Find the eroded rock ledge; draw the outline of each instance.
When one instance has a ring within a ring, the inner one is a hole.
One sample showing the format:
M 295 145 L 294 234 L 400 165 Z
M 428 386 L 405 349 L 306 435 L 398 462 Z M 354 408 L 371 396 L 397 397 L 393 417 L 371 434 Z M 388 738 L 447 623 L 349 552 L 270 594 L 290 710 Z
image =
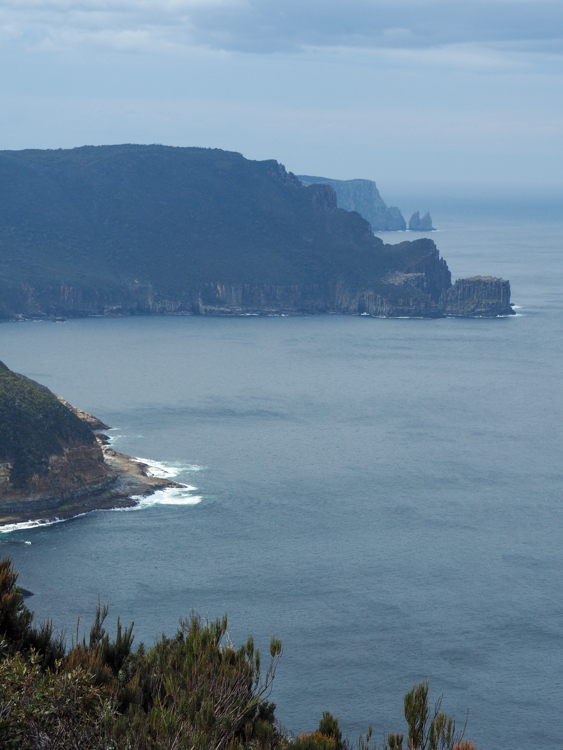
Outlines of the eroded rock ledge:
M 59 482 L 58 493 L 51 491 L 38 492 L 4 493 L 6 485 L 2 485 L 2 473 L 6 474 L 6 464 L 0 464 L 0 532 L 3 525 L 29 521 L 34 521 L 46 523 L 55 519 L 66 519 L 95 510 L 132 507 L 138 504 L 138 497 L 149 495 L 160 489 L 179 488 L 184 486 L 163 478 L 148 476 L 149 467 L 130 456 L 114 451 L 100 441 L 98 445 L 102 458 L 104 469 L 104 477 L 100 482 L 77 486 L 65 486 L 62 477 L 56 477 Z M 53 468 L 53 474 L 56 475 L 56 464 Z M 69 454 L 69 462 L 75 457 Z

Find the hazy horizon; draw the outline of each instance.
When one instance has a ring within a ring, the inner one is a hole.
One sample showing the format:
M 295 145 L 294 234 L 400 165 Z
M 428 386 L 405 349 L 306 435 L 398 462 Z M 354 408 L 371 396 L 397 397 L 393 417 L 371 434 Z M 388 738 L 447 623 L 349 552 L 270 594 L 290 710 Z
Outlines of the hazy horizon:
M 238 151 L 251 159 L 276 158 L 293 172 L 342 178 L 363 177 L 376 180 L 384 196 L 395 192 L 394 184 L 458 185 L 475 192 L 479 185 L 515 190 L 562 190 L 563 104 L 560 94 L 563 81 L 562 4 L 548 0 L 458 0 L 449 3 L 444 0 L 356 0 L 345 5 L 331 0 L 286 0 L 282 6 L 270 0 L 183 0 L 134 3 L 129 0 L 1 0 L 0 5 L 0 61 L 6 74 L 1 79 L 0 149 L 53 148 L 128 142 L 210 147 Z

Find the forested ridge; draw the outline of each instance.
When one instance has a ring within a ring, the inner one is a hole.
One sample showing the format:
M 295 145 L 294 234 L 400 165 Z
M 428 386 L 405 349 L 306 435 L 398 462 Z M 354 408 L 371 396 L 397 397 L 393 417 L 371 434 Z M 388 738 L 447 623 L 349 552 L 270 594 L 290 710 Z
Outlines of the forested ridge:
M 0 151 L 0 272 L 3 284 L 54 284 L 103 287 L 124 284 L 150 284 L 170 292 L 207 282 L 292 284 L 331 283 L 341 278 L 356 283 L 373 282 L 388 270 L 403 269 L 429 252 L 425 241 L 389 247 L 373 235 L 367 222 L 360 215 L 337 208 L 334 190 L 325 184 L 303 187 L 298 179 L 275 160 L 251 161 L 236 153 L 214 149 L 126 145 L 54 150 Z

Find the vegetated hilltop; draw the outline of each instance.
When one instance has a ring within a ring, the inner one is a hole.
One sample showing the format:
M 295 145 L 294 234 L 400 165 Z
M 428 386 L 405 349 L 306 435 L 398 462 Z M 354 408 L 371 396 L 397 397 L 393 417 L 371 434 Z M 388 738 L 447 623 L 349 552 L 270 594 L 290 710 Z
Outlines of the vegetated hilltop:
M 406 229 L 406 223 L 399 208 L 395 207 L 388 207 L 382 199 L 375 182 L 365 179 L 339 180 L 321 177 L 305 175 L 297 175 L 305 187 L 311 184 L 328 184 L 335 190 L 338 206 L 348 211 L 355 211 L 361 214 L 370 224 L 374 231 L 393 231 Z
M 277 161 L 249 161 L 237 153 L 211 149 L 124 145 L 49 151 L 0 152 L 0 316 L 7 318 L 68 315 L 163 313 L 206 314 L 336 312 L 357 314 L 438 316 L 445 314 L 444 297 L 451 285 L 451 276 L 434 243 L 427 239 L 385 246 L 360 215 L 337 208 L 335 192 L 328 184 L 305 187 Z

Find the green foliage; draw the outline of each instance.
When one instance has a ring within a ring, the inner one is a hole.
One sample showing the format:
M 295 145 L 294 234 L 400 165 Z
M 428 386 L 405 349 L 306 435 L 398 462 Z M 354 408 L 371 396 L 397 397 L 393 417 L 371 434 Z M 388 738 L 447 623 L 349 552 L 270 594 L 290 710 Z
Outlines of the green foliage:
M 136 748 L 157 748 L 173 741 L 200 750 L 221 750 L 234 742 L 255 740 L 260 747 L 269 747 L 274 737 L 272 705 L 263 702 L 269 693 L 281 652 L 281 642 L 274 638 L 271 644 L 271 660 L 266 674 L 262 676 L 260 670 L 260 655 L 251 638 L 237 650 L 224 643 L 227 631 L 227 618 L 206 623 L 193 613 L 189 618 L 183 620 L 174 638 L 163 637 L 153 648 L 136 654 L 133 676 L 128 686 L 131 695 L 135 694 L 117 728 L 117 736 L 133 737 Z
M 24 488 L 30 477 L 36 473 L 47 473 L 50 456 L 63 453 L 63 441 L 77 440 L 91 446 L 96 440 L 91 430 L 70 410 L 45 388 L 28 379 L 12 372 L 0 361 L 0 461 L 11 463 L 10 480 L 15 488 Z
M 294 740 L 291 746 L 294 750 L 343 750 L 346 746 L 342 739 L 342 734 L 337 720 L 329 711 L 324 711 L 317 730 L 313 733 L 302 733 Z
M 99 604 L 88 638 L 74 639 L 67 653 L 61 636 L 54 638 L 51 625 L 35 629 L 32 614 L 24 605 L 11 560 L 0 557 L 0 747 L 37 750 L 49 747 L 65 750 L 279 750 L 352 750 L 349 741 L 343 738 L 337 719 L 325 710 L 316 732 L 289 739 L 276 727 L 275 705 L 268 700 L 282 648 L 280 639 L 271 638 L 270 659 L 266 672 L 262 673 L 260 653 L 251 638 L 236 650 L 229 641 L 226 617 L 206 622 L 194 613 L 180 621 L 180 627 L 172 638 L 164 636 L 149 650 L 142 644 L 133 651 L 133 624 L 125 629 L 118 620 L 115 639 L 104 628 L 109 606 Z M 412 687 L 403 700 L 408 731 L 407 750 L 476 750 L 474 744 L 463 737 L 464 731 L 456 732 L 454 720 L 441 711 L 441 697 L 432 710 L 428 707 L 428 682 Z M 403 750 L 403 734 L 389 734 L 382 750 Z M 361 735 L 357 743 L 358 750 L 376 750 L 370 726 L 365 739 Z
M 0 651 L 0 661 L 3 656 L 20 652 L 27 654 L 32 650 L 38 651 L 42 657 L 44 668 L 51 668 L 64 653 L 63 635 L 54 636 L 52 622 L 48 621 L 37 626 L 33 625 L 33 614 L 25 605 L 21 591 L 17 585 L 18 573 L 14 570 L 12 560 L 0 557 L 0 637 L 3 647 Z
M 321 734 L 334 739 L 336 750 L 340 750 L 343 746 L 342 741 L 342 734 L 338 724 L 338 720 L 328 711 L 324 711 L 317 731 Z
M 7 644 L 19 646 L 24 639 L 31 625 L 33 615 L 26 607 L 20 590 L 17 586 L 18 573 L 14 569 L 12 561 L 8 558 L 0 558 L 0 638 Z
M 50 747 L 60 750 L 77 750 L 84 747 L 90 750 L 109 750 L 113 747 L 108 732 L 115 713 L 114 700 L 109 690 L 96 686 L 88 673 L 82 670 L 66 671 L 58 661 L 55 670 L 43 670 L 37 655 L 33 652 L 28 660 L 19 653 L 0 662 L 0 715 L 4 719 L 0 725 L 0 741 L 2 747 L 29 750 Z
M 404 696 L 404 713 L 408 728 L 408 737 L 407 744 L 408 750 L 451 750 L 462 741 L 464 732 L 456 733 L 455 726 L 455 720 L 440 711 L 442 696 L 437 701 L 430 719 L 430 711 L 428 701 L 429 681 L 416 686 Z

